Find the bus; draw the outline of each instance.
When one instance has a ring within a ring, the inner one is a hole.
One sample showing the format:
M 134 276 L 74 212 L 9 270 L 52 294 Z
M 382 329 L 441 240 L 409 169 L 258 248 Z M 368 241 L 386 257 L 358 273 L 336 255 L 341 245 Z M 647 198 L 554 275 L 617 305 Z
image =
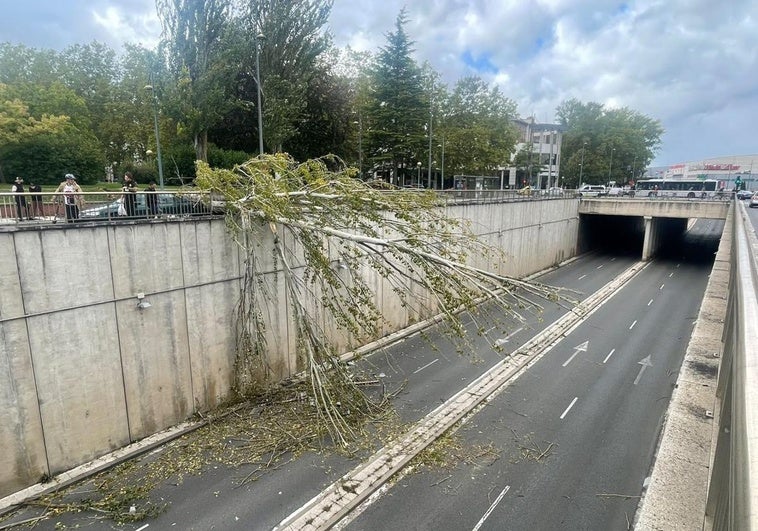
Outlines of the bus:
M 723 186 L 723 182 L 712 179 L 645 179 L 637 181 L 635 190 L 630 191 L 630 195 L 634 196 L 649 197 L 654 196 L 665 197 L 694 198 L 707 199 L 724 195 Z

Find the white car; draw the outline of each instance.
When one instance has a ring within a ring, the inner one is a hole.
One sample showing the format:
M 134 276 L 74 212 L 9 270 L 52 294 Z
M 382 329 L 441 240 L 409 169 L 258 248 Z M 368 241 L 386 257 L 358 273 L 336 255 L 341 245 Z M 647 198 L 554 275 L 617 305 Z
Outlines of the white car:
M 749 208 L 758 207 L 758 192 L 755 192 L 749 201 Z
M 606 187 L 602 185 L 589 185 L 585 184 L 580 187 L 577 191 L 580 197 L 595 197 L 608 195 Z

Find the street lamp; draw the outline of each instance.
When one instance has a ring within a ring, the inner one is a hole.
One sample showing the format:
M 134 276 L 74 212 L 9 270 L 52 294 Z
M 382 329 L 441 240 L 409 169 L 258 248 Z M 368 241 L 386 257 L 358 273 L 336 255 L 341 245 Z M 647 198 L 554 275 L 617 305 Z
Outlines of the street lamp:
M 610 159 L 609 168 L 608 179 L 608 183 L 606 184 L 610 184 L 611 178 L 611 174 L 613 159 L 613 153 L 615 150 L 615 148 L 611 148 Z
M 359 177 L 363 178 L 362 167 L 362 117 L 360 112 L 358 116 L 358 121 L 354 121 L 353 123 L 358 125 L 359 129 Z
M 442 148 L 441 149 L 441 176 L 440 189 L 444 189 L 444 179 L 445 157 L 445 139 L 443 135 L 442 138 L 442 144 L 437 146 Z
M 420 187 L 421 185 L 420 177 L 420 173 L 422 165 L 421 161 L 417 162 L 417 168 L 418 172 L 417 173 L 417 187 Z
M 256 73 L 257 95 L 258 133 L 259 131 L 259 150 L 261 156 L 264 152 L 263 128 L 261 94 L 260 67 L 259 54 L 261 45 L 266 37 L 260 33 L 256 37 L 255 49 L 256 53 Z
M 583 164 L 586 146 L 588 142 L 584 141 L 586 142 L 583 142 L 581 158 L 580 167 L 580 173 L 578 187 L 580 187 L 583 183 L 582 179 L 583 171 Z
M 152 73 L 150 76 L 151 80 L 151 84 L 146 85 L 144 88 L 150 91 L 152 96 L 152 102 L 154 118 L 154 127 L 156 140 L 157 156 L 159 179 L 159 186 L 162 191 L 164 188 L 164 181 L 162 161 L 158 120 L 158 100 L 152 82 Z

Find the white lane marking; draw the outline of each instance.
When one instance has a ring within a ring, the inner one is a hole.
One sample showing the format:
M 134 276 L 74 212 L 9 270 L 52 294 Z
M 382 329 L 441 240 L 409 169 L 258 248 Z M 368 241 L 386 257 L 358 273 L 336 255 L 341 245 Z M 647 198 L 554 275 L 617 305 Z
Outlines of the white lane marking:
M 564 418 L 578 400 L 578 397 L 575 397 L 560 417 L 560 419 L 564 419 Z
M 610 352 L 603 361 L 603 365 L 604 364 L 608 361 L 615 351 L 615 348 L 610 351 Z
M 522 326 L 517 329 L 513 332 L 504 338 L 501 338 L 495 341 L 495 346 L 500 346 L 508 342 L 513 336 L 517 334 L 525 328 Z
M 671 272 L 669 276 L 669 278 L 673 277 L 674 272 Z
M 575 347 L 574 348 L 575 352 L 572 354 L 570 358 L 566 360 L 563 364 L 563 367 L 566 367 L 580 351 L 585 352 L 588 350 L 589 341 L 586 341 Z
M 679 268 L 680 266 L 680 264 L 678 264 L 677 263 L 676 268 Z
M 145 524 L 145 525 L 137 529 L 136 531 L 142 531 L 150 526 L 148 525 L 150 524 Z
M 581 276 L 577 279 L 580 280 L 581 280 L 587 276 L 586 274 Z
M 661 287 L 660 285 L 659 290 L 662 290 L 665 284 L 661 284 Z
M 647 306 L 651 306 L 651 303 L 652 305 L 654 299 L 650 299 L 650 300 L 647 305 Z
M 573 354 L 564 362 L 562 366 L 565 367 L 570 363 L 579 352 L 579 350 L 575 350 Z
M 415 371 L 412 373 L 415 374 L 427 368 L 438 361 L 439 361 L 439 357 L 431 362 L 419 368 Z
M 637 320 L 636 320 L 630 325 L 629 330 L 632 330 L 636 324 L 637 322 Z
M 597 268 L 598 270 L 602 268 L 604 265 L 605 264 L 602 264 L 598 266 L 597 266 L 596 270 Z
M 652 367 L 653 365 L 651 361 L 651 355 L 647 356 L 637 363 L 642 366 L 634 382 L 634 386 L 638 384 L 644 372 L 647 367 Z
M 506 486 L 482 517 L 473 529 L 472 531 L 478 531 L 481 527 L 485 521 L 491 514 L 495 507 L 500 503 L 504 496 L 509 490 L 511 486 Z
M 494 330 L 496 327 L 497 329 L 497 325 L 496 325 L 484 331 L 484 334 L 487 334 Z
M 611 262 L 615 261 L 617 259 L 615 257 L 611 259 Z

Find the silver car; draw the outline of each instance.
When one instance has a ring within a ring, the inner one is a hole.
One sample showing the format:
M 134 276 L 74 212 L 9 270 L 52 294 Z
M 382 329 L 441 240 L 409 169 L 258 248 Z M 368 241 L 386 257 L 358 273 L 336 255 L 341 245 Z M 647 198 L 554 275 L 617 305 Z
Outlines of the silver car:
M 749 208 L 758 207 L 758 192 L 755 192 L 749 201 Z

